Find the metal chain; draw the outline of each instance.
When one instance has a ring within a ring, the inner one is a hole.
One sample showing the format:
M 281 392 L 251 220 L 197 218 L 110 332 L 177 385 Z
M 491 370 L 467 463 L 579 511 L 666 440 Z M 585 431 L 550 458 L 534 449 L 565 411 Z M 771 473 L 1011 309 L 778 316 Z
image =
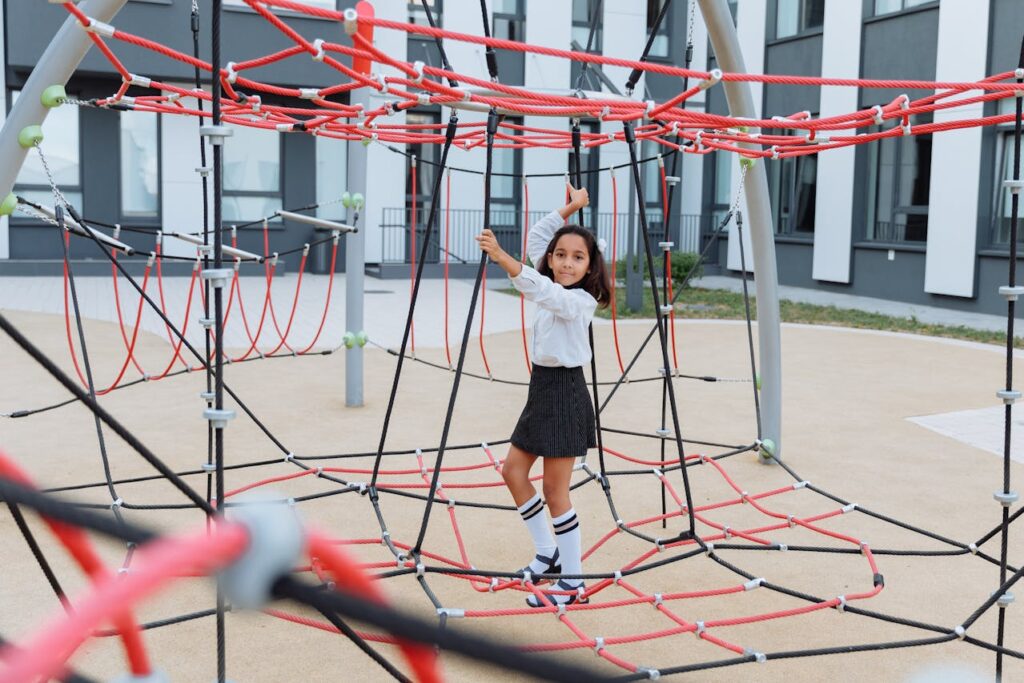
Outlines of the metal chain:
M 743 163 L 742 164 L 743 159 L 741 158 L 741 175 L 739 185 L 738 185 L 731 211 L 734 215 L 739 210 L 739 206 L 744 192 L 745 179 L 748 169 L 748 165 Z
M 39 156 L 52 191 L 56 201 L 66 207 L 71 204 L 66 198 L 58 187 L 53 177 L 52 173 L 45 156 L 42 151 L 40 143 L 36 143 L 34 146 Z
M 687 40 L 688 46 L 692 47 L 694 38 L 695 11 L 698 0 L 690 0 Z
M 57 226 L 60 224 L 53 218 L 44 214 L 29 206 L 23 205 L 19 203 L 16 210 L 32 218 Z
M 60 103 L 82 107 L 99 108 L 93 101 L 82 100 L 69 96 L 67 96 L 59 99 Z

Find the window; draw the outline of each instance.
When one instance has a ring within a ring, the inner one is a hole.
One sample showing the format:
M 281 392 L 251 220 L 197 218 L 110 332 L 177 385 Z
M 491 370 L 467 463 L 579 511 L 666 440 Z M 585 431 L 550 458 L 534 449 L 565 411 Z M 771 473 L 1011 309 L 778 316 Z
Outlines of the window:
M 243 126 L 234 126 L 232 136 L 226 139 L 223 149 L 223 220 L 228 221 L 251 221 L 272 215 L 282 208 L 281 177 L 281 135 L 275 131 Z
M 806 31 L 822 27 L 824 16 L 824 0 L 777 0 L 775 28 L 775 38 L 779 39 L 797 35 Z
M 492 0 L 491 5 L 492 13 L 492 36 L 496 38 L 518 41 L 525 41 L 525 15 L 524 0 Z
M 596 12 L 600 11 L 603 4 L 600 0 L 572 0 L 572 27 L 571 38 L 578 46 L 578 51 L 586 51 L 592 54 L 599 54 L 602 50 L 602 17 L 597 15 L 593 38 L 590 38 L 590 28 L 591 20 Z M 597 78 L 591 74 L 588 67 L 585 82 L 580 83 L 580 75 L 583 71 L 583 64 L 574 60 L 571 65 L 571 76 L 570 83 L 573 88 L 579 87 L 600 91 L 601 85 Z M 588 40 L 590 47 L 587 51 Z
M 999 155 L 995 189 L 993 219 L 991 228 L 990 241 L 993 245 L 1006 248 L 1009 244 L 1009 239 L 1011 224 L 1011 208 L 1012 194 L 1002 184 L 1003 180 L 1013 179 L 1014 135 L 1011 131 L 1000 136 L 1001 153 Z M 1024 216 L 1024 202 L 1019 207 L 1019 214 Z M 1024 178 L 1024 161 L 1021 168 L 1021 174 Z
M 408 0 L 407 4 L 408 8 L 409 23 L 429 26 L 430 22 L 428 20 L 426 11 L 421 0 Z M 442 0 L 426 0 L 426 4 L 430 11 L 432 17 L 436 26 L 442 27 Z
M 671 9 L 669 9 L 658 28 L 649 53 L 649 57 L 667 59 L 670 55 L 670 45 Z M 663 6 L 672 0 L 647 0 L 647 17 L 646 22 L 648 36 L 655 25 Z
M 320 206 L 315 213 L 320 218 L 336 220 L 345 220 L 346 210 L 339 200 L 347 188 L 347 141 L 321 136 L 316 136 L 315 156 L 316 170 L 316 200 L 318 204 L 329 203 L 325 206 Z
M 769 163 L 767 168 L 773 220 L 777 235 L 813 236 L 815 220 L 817 155 L 805 155 L 780 159 Z
M 40 146 L 52 173 L 54 181 L 70 203 L 81 211 L 82 205 L 82 192 L 80 146 L 79 111 L 76 106 L 67 105 L 48 110 L 48 114 L 42 125 L 44 138 Z M 31 201 L 53 207 L 54 199 L 47 176 L 39 155 L 35 150 L 28 150 L 15 182 L 15 193 Z M 11 105 L 16 101 L 21 91 L 11 91 Z
M 882 139 L 868 146 L 868 219 L 865 232 L 866 240 L 900 243 L 909 242 L 925 242 L 927 238 L 928 208 L 932 143 L 931 135 L 914 135 Z M 912 117 L 911 124 L 927 123 L 926 117 Z
M 159 154 L 159 115 L 151 112 L 121 112 L 120 117 L 120 167 L 121 213 L 122 217 L 145 218 L 156 218 L 159 214 L 160 193 Z
M 933 2 L 937 4 L 937 0 L 874 0 L 874 16 L 897 12 Z

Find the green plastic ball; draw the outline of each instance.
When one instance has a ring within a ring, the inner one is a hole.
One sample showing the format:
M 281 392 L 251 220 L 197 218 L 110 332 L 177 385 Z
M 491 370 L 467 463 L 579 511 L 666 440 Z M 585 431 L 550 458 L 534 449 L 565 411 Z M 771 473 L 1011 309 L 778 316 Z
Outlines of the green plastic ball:
M 770 439 L 763 439 L 759 449 L 759 455 L 762 460 L 769 460 L 776 455 L 776 445 L 774 441 Z
M 9 193 L 0 204 L 0 216 L 4 216 L 11 215 L 17 207 L 17 199 L 15 193 Z
M 352 197 L 352 201 L 354 208 L 358 210 L 362 208 L 365 204 L 365 200 L 363 194 L 359 193 L 355 193 Z
M 347 191 L 345 191 L 342 196 L 341 201 L 342 205 L 346 208 L 351 208 L 352 204 L 352 199 L 351 194 Z

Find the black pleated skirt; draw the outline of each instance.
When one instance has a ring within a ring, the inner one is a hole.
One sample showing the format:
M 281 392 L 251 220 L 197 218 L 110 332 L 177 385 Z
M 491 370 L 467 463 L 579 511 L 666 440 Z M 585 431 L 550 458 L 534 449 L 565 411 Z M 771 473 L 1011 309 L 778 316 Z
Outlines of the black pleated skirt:
M 548 367 L 534 364 L 529 386 L 527 402 L 511 437 L 511 443 L 522 450 L 541 457 L 582 457 L 588 449 L 596 447 L 595 419 L 593 406 L 582 368 Z

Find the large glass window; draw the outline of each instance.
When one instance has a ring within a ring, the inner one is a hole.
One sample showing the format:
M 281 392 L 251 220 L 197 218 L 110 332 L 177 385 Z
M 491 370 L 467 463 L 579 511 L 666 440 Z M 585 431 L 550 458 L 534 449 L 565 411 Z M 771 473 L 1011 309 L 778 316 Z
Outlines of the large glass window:
M 656 58 L 668 58 L 670 54 L 671 9 L 669 9 L 658 28 L 653 41 L 649 56 Z M 647 0 L 646 24 L 648 36 L 652 30 L 663 7 L 669 0 Z
M 938 4 L 937 0 L 874 0 L 873 13 L 877 16 L 901 11 L 929 3 L 933 3 Z
M 519 41 L 523 41 L 525 37 L 525 0 L 492 0 L 491 5 L 492 13 L 492 35 L 496 38 Z
M 805 155 L 768 162 L 768 177 L 773 217 L 776 233 L 785 235 L 810 236 L 814 234 L 817 159 L 817 155 Z
M 80 211 L 82 206 L 79 112 L 76 106 L 66 105 L 50 110 L 42 125 L 44 138 L 40 145 L 56 184 L 65 196 Z M 15 193 L 31 201 L 48 206 L 53 206 L 54 200 L 48 179 L 38 152 L 29 149 L 16 179 Z M 12 106 L 21 92 L 12 90 L 11 97 Z
M 928 208 L 932 142 L 931 135 L 913 135 L 886 138 L 868 145 L 868 219 L 865 232 L 866 240 L 889 242 L 925 242 L 927 238 Z M 912 124 L 925 123 L 924 117 L 912 117 Z
M 592 54 L 602 53 L 602 29 L 603 17 L 597 15 L 593 38 L 590 38 L 590 27 L 592 18 L 595 18 L 595 12 L 600 12 L 603 4 L 600 0 L 572 0 L 572 27 L 571 38 L 577 51 L 587 51 Z M 585 80 L 580 84 L 580 75 L 583 71 L 581 62 L 573 61 L 571 65 L 571 76 L 570 85 L 575 88 L 579 82 L 579 87 L 600 91 L 601 85 L 598 79 L 587 69 Z M 591 47 L 587 50 L 588 42 Z
M 328 204 L 317 209 L 317 216 L 327 219 L 341 220 L 345 218 L 346 210 L 339 200 L 347 187 L 347 141 L 317 135 L 315 152 L 316 156 L 316 200 L 318 204 L 326 203 Z
M 281 179 L 281 135 L 275 131 L 235 125 L 232 137 L 227 138 L 223 147 L 223 220 L 228 221 L 250 221 L 273 215 L 282 208 Z
M 407 5 L 408 9 L 409 23 L 429 26 L 430 22 L 428 20 L 426 11 L 421 0 L 408 0 Z M 442 16 L 442 0 L 426 0 L 426 4 L 430 11 L 432 17 L 436 26 L 443 27 Z
M 777 0 L 775 28 L 775 38 L 780 39 L 796 35 L 823 26 L 824 12 L 824 0 Z
M 998 165 L 996 171 L 996 180 L 992 229 L 990 238 L 990 242 L 995 246 L 1008 247 L 1011 224 L 1012 194 L 1003 186 L 1002 181 L 1013 179 L 1014 136 L 1012 132 L 1008 132 L 1000 137 L 1000 151 Z M 1024 202 L 1019 205 L 1019 215 L 1024 215 Z M 1024 163 L 1022 163 L 1021 174 L 1024 178 Z
M 120 117 L 120 161 L 121 215 L 125 217 L 157 217 L 159 213 L 160 192 L 159 155 L 159 115 L 151 112 L 121 112 Z

